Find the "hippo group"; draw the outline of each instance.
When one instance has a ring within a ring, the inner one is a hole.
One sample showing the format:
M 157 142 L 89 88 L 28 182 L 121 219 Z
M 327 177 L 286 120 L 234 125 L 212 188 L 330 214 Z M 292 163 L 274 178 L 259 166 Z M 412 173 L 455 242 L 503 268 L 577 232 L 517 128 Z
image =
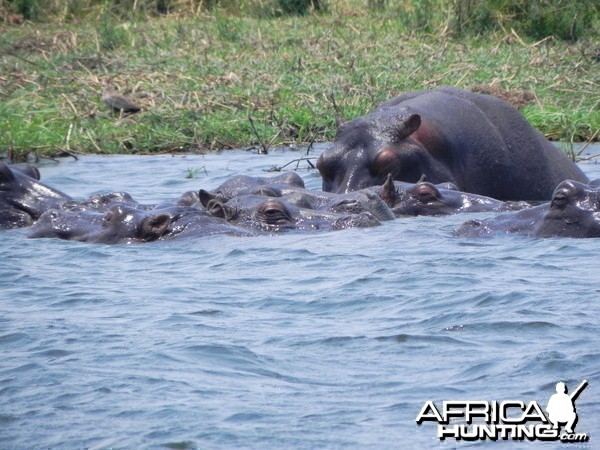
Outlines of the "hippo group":
M 504 213 L 492 219 L 467 221 L 453 232 L 458 237 L 479 237 L 510 233 L 541 237 L 600 237 L 600 193 L 597 184 L 589 181 L 580 169 L 539 133 L 513 108 L 497 98 L 448 87 L 405 94 L 385 103 L 371 113 L 341 125 L 332 146 L 320 155 L 317 166 L 323 181 L 323 191 L 307 190 L 301 177 L 292 171 L 268 178 L 235 175 L 214 190 L 201 189 L 184 193 L 176 200 L 159 204 L 141 204 L 124 192 L 97 194 L 80 201 L 40 181 L 40 170 L 29 164 L 6 165 L 0 162 L 0 228 L 30 227 L 28 238 L 53 238 L 107 244 L 160 241 L 217 235 L 252 236 L 276 233 L 288 230 L 325 231 L 379 226 L 383 221 L 419 215 L 439 215 L 496 211 Z M 530 202 L 545 202 L 535 206 Z

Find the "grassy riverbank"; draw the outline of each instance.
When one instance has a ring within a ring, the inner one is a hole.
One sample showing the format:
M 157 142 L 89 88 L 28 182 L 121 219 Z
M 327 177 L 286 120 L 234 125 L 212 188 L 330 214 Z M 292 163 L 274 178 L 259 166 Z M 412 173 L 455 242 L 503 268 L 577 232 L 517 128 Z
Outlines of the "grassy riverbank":
M 263 147 L 331 140 L 335 133 L 335 112 L 348 119 L 367 113 L 380 103 L 403 91 L 449 85 L 507 95 L 534 126 L 553 140 L 572 141 L 597 139 L 600 126 L 600 65 L 597 40 L 581 39 L 575 43 L 549 38 L 534 42 L 509 29 L 479 37 L 453 38 L 446 29 L 416 32 L 394 15 L 357 9 L 296 17 L 242 17 L 215 10 L 188 17 L 169 15 L 146 20 L 116 21 L 111 15 L 76 23 L 0 25 L 0 151 L 21 159 L 31 152 L 41 155 L 72 153 L 140 153 L 190 151 L 253 146 Z M 142 113 L 115 119 L 99 98 L 105 82 L 110 82 L 141 105 Z

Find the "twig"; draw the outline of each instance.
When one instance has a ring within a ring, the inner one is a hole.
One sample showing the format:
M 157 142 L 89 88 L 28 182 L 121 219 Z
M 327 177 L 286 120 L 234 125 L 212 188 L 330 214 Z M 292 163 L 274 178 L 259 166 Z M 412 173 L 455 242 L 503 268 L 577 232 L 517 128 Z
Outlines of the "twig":
M 19 59 L 35 67 L 39 67 L 39 64 L 31 61 L 13 52 L 8 52 L 7 54 L 14 57 Z
M 336 127 L 339 128 L 340 126 L 344 121 L 343 116 L 335 100 L 334 93 L 330 93 L 326 95 L 326 98 L 331 102 L 335 112 L 335 119 Z
M 595 139 L 598 134 L 600 133 L 600 129 L 597 129 L 591 137 L 589 138 L 578 152 L 576 156 L 578 161 L 593 159 L 599 156 L 600 155 L 595 155 L 590 157 L 582 158 L 581 157 L 582 153 L 588 148 Z
M 311 151 L 315 141 L 315 137 L 313 134 L 312 136 L 306 151 L 306 155 L 308 156 L 310 152 Z
M 252 130 L 260 145 L 263 151 L 259 151 L 259 154 L 268 154 L 268 145 L 264 143 L 263 139 L 260 136 L 254 124 L 254 122 L 251 116 L 252 115 L 248 115 L 248 119 Z
M 269 169 L 266 169 L 266 171 L 271 172 L 279 172 L 283 170 L 284 168 L 293 163 L 297 163 L 296 165 L 296 169 L 293 170 L 298 170 L 300 161 L 305 161 L 309 164 L 310 168 L 314 169 L 315 165 L 309 160 L 313 159 L 315 160 L 318 158 L 314 157 L 309 158 L 301 157 L 300 158 L 294 159 L 290 161 L 282 166 L 274 166 Z
M 61 149 L 60 148 L 61 152 L 57 155 L 60 156 L 69 156 L 73 158 L 74 160 L 78 161 L 79 158 L 78 158 L 76 154 L 69 150 Z

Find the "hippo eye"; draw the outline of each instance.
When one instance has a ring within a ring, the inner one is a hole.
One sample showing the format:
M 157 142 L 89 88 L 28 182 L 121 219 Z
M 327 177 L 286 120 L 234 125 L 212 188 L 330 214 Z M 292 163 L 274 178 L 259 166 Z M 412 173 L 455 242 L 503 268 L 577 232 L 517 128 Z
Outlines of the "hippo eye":
M 395 181 L 396 180 L 414 183 L 418 182 L 423 173 L 421 158 L 418 151 L 410 149 L 406 149 L 400 152 L 390 148 L 384 148 L 379 152 L 374 161 L 372 167 L 372 174 L 384 178 L 390 173 Z
M 414 190 L 414 194 L 418 201 L 422 203 L 431 203 L 439 200 L 440 196 L 440 192 L 433 184 L 424 182 L 425 183 L 418 183 Z
M 266 223 L 270 225 L 277 225 L 285 223 L 292 221 L 290 213 L 284 205 L 280 203 L 274 202 L 267 202 L 261 207 L 257 210 L 257 217 Z
M 263 210 L 263 214 L 269 219 L 273 218 L 277 218 L 285 215 L 282 210 L 281 210 L 277 208 L 271 207 Z
M 399 170 L 400 167 L 397 153 L 393 149 L 385 148 L 378 153 L 373 163 L 373 170 L 374 174 L 383 176 L 387 176 L 389 174 L 395 175 Z

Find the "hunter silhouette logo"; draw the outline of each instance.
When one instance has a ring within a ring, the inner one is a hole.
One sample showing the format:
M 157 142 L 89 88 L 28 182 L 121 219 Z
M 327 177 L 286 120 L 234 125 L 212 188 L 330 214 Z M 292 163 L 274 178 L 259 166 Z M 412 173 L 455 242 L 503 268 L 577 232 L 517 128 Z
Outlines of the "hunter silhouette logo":
M 565 431 L 570 434 L 574 434 L 574 427 L 578 419 L 574 402 L 577 397 L 588 384 L 587 380 L 584 380 L 571 395 L 567 395 L 567 387 L 565 383 L 561 382 L 556 384 L 556 394 L 552 395 L 549 401 L 546 409 L 550 420 L 553 424 L 555 429 L 559 429 L 559 423 L 566 423 Z
M 589 383 L 584 379 L 569 396 L 566 383 L 560 382 L 556 384 L 556 393 L 551 396 L 546 407 L 547 415 L 537 401 L 524 402 L 520 400 L 494 401 L 443 401 L 440 408 L 432 401 L 426 401 L 417 416 L 416 421 L 418 425 L 425 421 L 437 422 L 437 436 L 441 441 L 450 438 L 469 441 L 482 440 L 534 440 L 572 442 L 588 442 L 590 436 L 586 433 L 575 433 L 574 429 L 578 419 L 574 402 Z

